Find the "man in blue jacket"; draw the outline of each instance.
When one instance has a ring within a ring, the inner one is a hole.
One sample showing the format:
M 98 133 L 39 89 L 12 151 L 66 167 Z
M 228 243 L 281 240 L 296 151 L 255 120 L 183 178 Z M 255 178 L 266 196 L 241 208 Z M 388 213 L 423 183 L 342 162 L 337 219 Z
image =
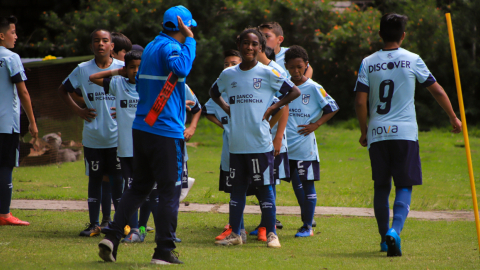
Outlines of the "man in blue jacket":
M 115 262 L 119 241 L 123 235 L 123 229 L 132 215 L 146 199 L 156 182 L 159 195 L 158 209 L 155 214 L 156 239 L 157 247 L 150 263 L 155 264 L 182 264 L 175 252 L 174 234 L 176 230 L 179 204 L 179 198 L 181 191 L 181 178 L 183 159 L 184 140 L 185 96 L 185 79 L 191 70 L 195 55 L 196 44 L 191 28 L 197 25 L 189 10 L 180 5 L 171 8 L 166 11 L 163 18 L 163 31 L 154 40 L 148 44 L 143 53 L 142 60 L 136 79 L 139 96 L 136 117 L 133 123 L 134 165 L 133 181 L 129 189 L 125 191 L 114 217 L 114 221 L 101 231 L 107 234 L 99 244 L 99 255 L 104 261 Z M 160 91 L 164 85 L 171 71 L 178 77 L 178 81 L 171 95 L 154 124 L 150 126 L 145 122 L 145 118 L 152 107 Z

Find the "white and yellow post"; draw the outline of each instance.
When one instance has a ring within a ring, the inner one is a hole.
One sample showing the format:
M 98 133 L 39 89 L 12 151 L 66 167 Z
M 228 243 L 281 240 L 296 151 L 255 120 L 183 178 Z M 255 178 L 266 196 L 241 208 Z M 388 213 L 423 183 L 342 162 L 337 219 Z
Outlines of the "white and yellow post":
M 480 250 L 480 225 L 478 208 L 476 192 L 471 156 L 467 125 L 465 114 L 463 98 L 461 87 L 459 71 L 458 66 L 453 32 L 452 25 L 451 16 L 450 12 L 445 14 L 446 18 L 451 50 L 455 78 L 458 98 L 462 124 L 463 129 L 463 133 L 465 145 L 470 182 L 473 204 L 476 226 L 478 243 L 479 245 L 479 252 Z

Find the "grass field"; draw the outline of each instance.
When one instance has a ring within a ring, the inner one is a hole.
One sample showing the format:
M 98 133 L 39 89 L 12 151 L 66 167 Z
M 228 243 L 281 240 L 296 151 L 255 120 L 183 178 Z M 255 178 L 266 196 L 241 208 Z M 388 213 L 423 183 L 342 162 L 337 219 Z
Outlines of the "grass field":
M 355 124 L 351 121 L 334 126 L 322 126 L 316 133 L 321 161 L 321 181 L 316 183 L 319 206 L 372 207 L 373 193 L 370 164 L 367 149 L 360 146 L 358 142 L 359 132 L 353 129 Z M 424 185 L 414 188 L 411 209 L 416 210 L 472 210 L 472 202 L 463 138 L 460 134 L 454 135 L 445 130 L 433 130 L 429 132 L 420 132 L 419 136 Z M 86 200 L 88 179 L 84 174 L 84 162 L 77 162 L 40 167 L 24 167 L 14 169 L 14 199 L 51 199 Z M 187 199 L 191 202 L 204 203 L 228 203 L 228 195 L 218 191 L 218 178 L 222 140 L 222 130 L 202 118 L 192 141 L 199 143 L 198 147 L 188 147 L 190 176 L 196 178 L 196 182 Z M 278 205 L 297 205 L 296 199 L 289 183 L 283 182 L 278 188 Z M 470 140 L 476 181 L 479 186 L 480 172 L 479 162 L 480 158 L 480 138 L 471 136 Z M 254 197 L 249 197 L 246 201 L 250 204 L 258 203 Z
M 266 248 L 264 243 L 256 241 L 254 237 L 249 236 L 246 246 L 218 247 L 213 244 L 213 239 L 220 231 L 228 216 L 224 214 L 204 213 L 180 213 L 177 234 L 184 242 L 177 244 L 177 250 L 185 264 L 181 266 L 169 266 L 178 269 L 478 269 L 480 265 L 473 223 L 465 221 L 425 221 L 408 219 L 402 237 L 403 257 L 387 258 L 385 253 L 379 252 L 379 239 L 374 218 L 317 217 L 318 226 L 313 237 L 298 240 L 293 237 L 299 224 L 299 216 L 280 216 L 285 228 L 277 231 L 283 248 L 273 250 Z M 0 241 L 1 269 L 155 269 L 163 267 L 149 264 L 155 246 L 153 234 L 147 235 L 146 242 L 130 245 L 122 244 L 119 249 L 117 264 L 104 263 L 97 257 L 99 237 L 85 238 L 77 236 L 85 219 L 86 212 L 37 211 L 15 210 L 16 215 L 33 223 L 28 227 L 0 227 Z M 259 215 L 245 215 L 246 230 L 251 230 L 259 220 Z

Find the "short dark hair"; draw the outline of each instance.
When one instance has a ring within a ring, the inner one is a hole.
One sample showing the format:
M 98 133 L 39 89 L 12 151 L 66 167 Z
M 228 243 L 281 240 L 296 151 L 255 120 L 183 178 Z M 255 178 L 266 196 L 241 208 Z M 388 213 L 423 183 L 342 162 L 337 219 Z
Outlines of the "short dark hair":
M 114 46 L 113 51 L 118 54 L 119 51 L 124 50 L 126 51 L 124 52 L 130 52 L 128 51 L 132 50 L 132 43 L 128 37 L 127 37 L 123 34 L 119 32 L 112 32 L 111 35 L 112 43 L 114 43 Z
M 273 48 L 266 46 L 265 50 L 265 54 L 268 59 L 271 60 L 275 61 L 276 59 L 276 55 Z
M 380 34 L 384 42 L 400 42 L 402 36 L 405 31 L 406 21 L 407 23 L 408 18 L 407 16 L 394 13 L 388 13 L 383 15 L 381 19 L 380 26 Z
M 10 24 L 16 24 L 17 22 L 17 18 L 13 15 L 8 17 L 0 17 L 0 32 L 4 33 L 6 31 L 10 28 Z
M 226 58 L 232 56 L 238 57 L 241 58 L 241 55 L 239 51 L 238 50 L 230 49 L 231 50 L 227 50 L 223 52 L 224 58 Z
M 99 28 L 95 29 L 95 30 L 91 32 L 90 37 L 91 42 L 93 43 L 93 37 L 96 32 L 103 31 L 108 32 L 110 37 L 110 41 L 111 41 L 112 35 L 110 31 L 103 28 Z
M 266 28 L 272 30 L 273 33 L 278 36 L 283 36 L 283 30 L 279 23 L 275 22 L 266 22 L 268 23 L 264 23 L 257 27 L 260 29 Z
M 306 50 L 302 47 L 297 45 L 292 45 L 294 46 L 290 46 L 288 50 L 285 53 L 285 63 L 293 59 L 300 58 L 304 60 L 304 62 L 307 62 L 308 60 L 308 54 Z
M 237 46 L 241 43 L 241 42 L 246 36 L 247 35 L 251 33 L 257 36 L 259 40 L 259 43 L 261 47 L 261 51 L 264 52 L 266 47 L 266 40 L 264 35 L 256 28 L 249 27 L 245 29 L 237 36 L 236 40 Z
M 138 50 L 131 50 L 126 53 L 124 58 L 125 60 L 125 66 L 129 66 L 127 65 L 133 60 L 141 60 L 141 55 L 142 57 L 143 52 Z

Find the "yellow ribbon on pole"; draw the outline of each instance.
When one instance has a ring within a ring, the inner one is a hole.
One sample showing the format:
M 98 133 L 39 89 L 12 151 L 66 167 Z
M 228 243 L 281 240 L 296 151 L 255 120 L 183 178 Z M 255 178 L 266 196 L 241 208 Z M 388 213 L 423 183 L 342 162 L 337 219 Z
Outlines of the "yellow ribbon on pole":
M 450 12 L 445 14 L 446 18 L 451 50 L 455 78 L 458 98 L 462 124 L 465 147 L 467 158 L 468 169 L 469 173 L 471 190 L 472 196 L 475 219 L 476 224 L 477 236 L 479 247 L 479 253 L 480 251 L 480 225 L 478 207 L 474 177 L 471 155 L 468 133 L 467 124 L 466 120 L 464 107 L 463 96 L 461 88 L 460 78 L 457 59 L 452 25 L 451 16 Z

